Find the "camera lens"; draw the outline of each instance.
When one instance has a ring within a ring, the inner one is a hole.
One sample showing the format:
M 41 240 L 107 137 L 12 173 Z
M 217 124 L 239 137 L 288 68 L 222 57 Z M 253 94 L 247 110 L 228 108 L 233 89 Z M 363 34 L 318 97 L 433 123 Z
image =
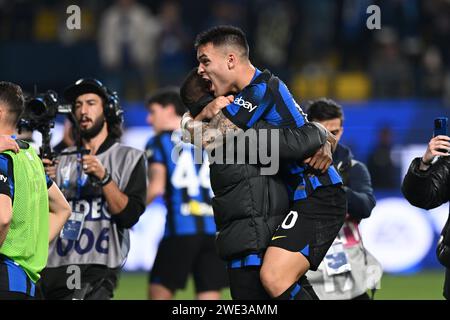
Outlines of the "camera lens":
M 39 117 L 40 116 L 46 113 L 46 106 L 44 101 L 40 98 L 34 98 L 36 99 L 32 99 L 28 104 L 29 111 L 35 116 Z

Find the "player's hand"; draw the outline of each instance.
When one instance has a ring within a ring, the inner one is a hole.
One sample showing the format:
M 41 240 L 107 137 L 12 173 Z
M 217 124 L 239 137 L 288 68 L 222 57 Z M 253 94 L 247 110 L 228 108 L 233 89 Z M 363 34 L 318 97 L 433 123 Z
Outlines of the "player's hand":
M 6 151 L 9 150 L 13 151 L 14 153 L 18 153 L 19 151 L 19 147 L 16 141 L 13 139 L 8 135 L 0 135 L 0 152 Z
M 308 164 L 308 165 L 317 170 L 320 170 L 323 174 L 329 168 L 332 163 L 332 152 L 331 148 L 332 148 L 331 144 L 328 140 L 313 156 L 305 160 L 304 163 Z
M 106 171 L 103 165 L 102 164 L 95 155 L 84 155 L 82 158 L 82 168 L 85 173 L 96 177 L 100 180 L 101 180 L 105 177 Z
M 49 178 L 50 177 L 53 180 L 57 179 L 56 178 L 56 167 L 59 162 L 58 160 L 51 161 L 50 159 L 43 158 L 42 160 L 44 167 L 45 172 Z
M 328 131 L 327 140 L 331 144 L 331 148 L 332 154 L 336 149 L 338 141 L 335 135 Z
M 189 121 L 193 120 L 192 115 L 191 116 L 190 112 L 185 112 L 182 117 L 182 118 L 180 122 L 180 126 L 182 130 L 186 130 L 187 129 L 187 125 Z
M 327 135 L 327 141 L 330 142 L 331 146 L 331 149 L 333 153 L 336 149 L 338 142 L 338 141 L 335 135 L 330 132 L 326 127 L 319 122 L 314 122 L 315 125 L 320 127 L 324 130 L 326 131 Z
M 429 143 L 426 151 L 421 160 L 425 163 L 431 163 L 435 156 L 449 156 L 450 146 L 450 137 L 444 135 L 440 135 L 431 139 Z M 443 150 L 447 150 L 447 153 L 441 151 Z
M 233 102 L 234 98 L 234 96 L 230 95 L 228 96 L 220 96 L 215 99 L 205 106 L 201 112 L 195 118 L 196 121 L 201 121 L 205 119 L 211 119 L 225 107 L 229 104 Z
M 190 113 L 191 112 L 186 112 L 182 117 L 180 126 L 181 126 L 182 137 L 182 141 L 188 143 L 192 143 L 192 139 L 194 134 L 194 132 L 193 132 L 196 121 L 195 122 Z

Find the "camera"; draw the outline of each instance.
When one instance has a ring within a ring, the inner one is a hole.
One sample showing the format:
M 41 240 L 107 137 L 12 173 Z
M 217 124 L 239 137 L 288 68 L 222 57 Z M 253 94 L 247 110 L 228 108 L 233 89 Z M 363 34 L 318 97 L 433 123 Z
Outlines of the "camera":
M 37 130 L 42 133 L 42 129 L 53 128 L 55 119 L 58 114 L 69 114 L 72 112 L 72 108 L 70 104 L 60 104 L 56 92 L 50 90 L 45 93 L 37 94 L 28 98 L 25 103 L 25 109 L 19 124 L 19 130 L 23 128 L 27 128 L 32 131 Z
M 56 92 L 50 90 L 44 93 L 39 93 L 27 98 L 25 102 L 25 109 L 19 121 L 18 127 L 19 133 L 24 130 L 32 131 L 36 130 L 40 132 L 42 136 L 42 145 L 40 154 L 42 158 L 52 159 L 54 156 L 50 146 L 50 129 L 54 127 L 55 123 L 55 119 L 58 114 L 72 115 L 72 106 L 69 104 L 63 104 L 59 103 L 58 97 Z

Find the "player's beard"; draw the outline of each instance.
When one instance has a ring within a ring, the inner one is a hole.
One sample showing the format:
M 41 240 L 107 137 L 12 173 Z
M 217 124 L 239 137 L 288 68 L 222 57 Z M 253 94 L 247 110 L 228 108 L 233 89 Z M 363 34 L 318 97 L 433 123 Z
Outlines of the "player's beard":
M 103 127 L 105 123 L 105 119 L 104 115 L 100 115 L 94 122 L 91 128 L 87 129 L 80 129 L 80 134 L 83 139 L 88 141 L 95 137 L 99 134 Z

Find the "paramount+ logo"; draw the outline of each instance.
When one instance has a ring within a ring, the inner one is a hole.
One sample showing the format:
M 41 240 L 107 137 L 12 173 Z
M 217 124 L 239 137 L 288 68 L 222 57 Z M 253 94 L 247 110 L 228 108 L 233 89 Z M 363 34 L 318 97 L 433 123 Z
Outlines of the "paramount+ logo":
M 236 99 L 235 97 L 234 104 L 235 104 L 246 109 L 250 112 L 254 111 L 257 107 L 257 105 L 254 105 L 250 102 L 245 100 L 241 97 L 237 97 Z

